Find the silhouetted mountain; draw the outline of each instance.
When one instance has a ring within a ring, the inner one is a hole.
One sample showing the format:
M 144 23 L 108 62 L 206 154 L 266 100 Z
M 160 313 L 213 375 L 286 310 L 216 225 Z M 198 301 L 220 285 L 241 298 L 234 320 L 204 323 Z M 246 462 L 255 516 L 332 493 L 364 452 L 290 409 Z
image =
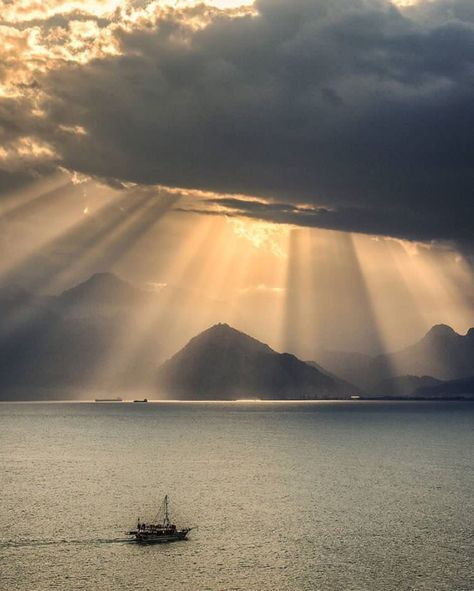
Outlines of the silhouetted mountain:
M 7 390 L 13 388 L 33 389 L 40 388 L 85 388 L 100 384 L 100 376 L 103 368 L 110 360 L 111 355 L 120 353 L 137 327 L 138 322 L 134 315 L 137 304 L 145 302 L 148 294 L 131 286 L 111 274 L 96 274 L 85 282 L 57 297 L 50 296 L 44 297 L 11 288 L 0 290 L 0 376 L 1 396 L 8 396 Z M 135 363 L 125 367 L 120 365 L 115 368 L 116 383 L 140 383 L 147 367 L 151 377 L 158 360 L 156 349 L 144 355 Z
M 11 320 L 23 310 L 28 309 L 47 310 L 53 306 L 56 298 L 49 296 L 41 296 L 30 293 L 22 288 L 14 286 L 4 286 L 0 288 L 0 334 L 2 329 L 10 318 Z
M 183 338 L 188 338 L 231 311 L 226 302 L 217 302 L 199 293 L 167 285 L 148 290 L 138 289 L 110 273 L 100 273 L 57 296 L 39 296 L 11 286 L 0 287 L 0 398 L 14 397 L 12 390 L 21 389 L 28 398 L 45 397 L 49 388 L 59 390 L 58 396 L 77 395 L 78 390 L 97 388 L 105 390 L 145 388 L 153 384 L 158 364 L 177 349 Z M 197 306 L 201 314 L 194 314 Z
M 90 385 L 117 334 L 116 322 L 95 318 L 89 321 L 66 318 L 53 307 L 39 308 L 35 306 L 29 306 L 19 310 L 3 324 L 0 334 L 0 384 L 4 387 L 48 387 L 68 385 Z
M 231 399 L 253 397 L 268 399 L 316 399 L 347 398 L 356 391 L 351 391 L 317 369 L 287 353 L 277 353 L 268 346 L 247 335 L 232 328 L 226 324 L 217 324 L 195 337 L 179 352 L 159 368 L 157 378 L 157 385 L 169 398 L 190 399 Z
M 319 364 L 332 374 L 336 375 L 350 383 L 352 383 L 364 390 L 369 388 L 374 385 L 373 368 L 374 358 L 369 355 L 355 352 L 338 351 L 320 350 L 317 355 L 317 366 Z
M 328 376 L 336 382 L 341 389 L 345 389 L 353 395 L 363 395 L 364 393 L 361 389 L 357 388 L 354 384 L 352 384 L 346 380 L 340 378 L 333 373 L 328 371 L 316 362 L 312 361 L 306 361 L 307 364 L 315 368 L 324 375 Z
M 362 355 L 358 353 L 322 351 L 317 360 L 330 371 L 363 389 L 372 391 L 385 381 L 404 376 L 429 376 L 441 380 L 450 380 L 471 376 L 474 369 L 474 329 L 470 329 L 466 335 L 460 335 L 447 325 L 436 325 L 418 342 L 400 351 L 373 357 Z
M 415 396 L 429 398 L 474 398 L 474 376 L 470 376 L 462 379 L 448 381 L 431 387 L 423 387 L 416 390 L 413 394 Z
M 153 291 L 141 290 L 109 273 L 99 273 L 56 297 L 31 294 L 19 288 L 4 286 L 0 288 L 0 397 L 5 398 L 11 388 L 24 388 L 31 399 L 33 389 L 46 388 L 73 389 L 146 387 L 156 382 L 156 368 L 161 360 L 175 351 L 179 343 L 217 319 L 224 319 L 229 312 L 228 304 L 208 299 L 197 293 L 164 285 Z M 304 362 L 287 353 L 279 354 L 266 345 L 221 323 L 203 332 L 159 369 L 160 382 L 171 396 L 181 398 L 234 398 L 239 397 L 286 398 L 338 398 L 360 393 L 356 386 L 379 395 L 403 395 L 421 386 L 433 385 L 432 378 L 416 378 L 420 375 L 443 379 L 471 376 L 473 372 L 474 328 L 463 337 L 444 325 L 435 327 L 418 343 L 402 351 L 374 358 L 358 354 L 334 353 L 317 360 L 324 366 Z M 380 384 L 384 379 L 393 381 Z
M 117 308 L 129 308 L 133 306 L 145 304 L 150 300 L 151 294 L 135 287 L 128 283 L 120 279 L 115 275 L 111 273 L 96 273 L 84 282 L 70 289 L 63 292 L 58 299 L 58 303 L 62 306 L 69 309 L 75 308 L 77 312 L 92 312 L 96 313 L 100 310 L 108 309 L 115 312 Z
M 443 380 L 451 380 L 471 376 L 474 369 L 474 330 L 470 329 L 465 336 L 456 333 L 450 326 L 440 324 L 435 326 L 418 342 L 400 351 L 386 355 L 381 355 L 376 358 L 374 370 L 383 373 L 389 368 L 398 375 L 410 374 L 419 376 L 428 375 Z
M 405 375 L 386 379 L 381 382 L 371 389 L 371 394 L 375 396 L 408 397 L 414 395 L 415 391 L 420 388 L 437 386 L 443 384 L 444 382 L 429 376 L 421 376 Z

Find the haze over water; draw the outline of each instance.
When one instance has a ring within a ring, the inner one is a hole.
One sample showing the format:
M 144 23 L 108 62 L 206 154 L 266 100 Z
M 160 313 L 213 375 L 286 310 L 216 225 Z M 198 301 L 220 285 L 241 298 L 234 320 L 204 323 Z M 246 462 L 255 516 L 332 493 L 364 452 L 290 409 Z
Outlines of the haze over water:
M 0 588 L 22 590 L 124 590 L 128 589 L 213 590 L 394 590 L 467 591 L 473 588 L 472 552 L 474 405 L 467 403 L 320 402 L 316 403 L 221 403 L 109 404 L 70 403 L 0 404 L 0 418 L 2 479 Z M 169 493 L 176 523 L 199 526 L 187 542 L 143 547 L 124 542 L 124 532 L 135 524 L 136 517 L 153 518 L 164 494 Z

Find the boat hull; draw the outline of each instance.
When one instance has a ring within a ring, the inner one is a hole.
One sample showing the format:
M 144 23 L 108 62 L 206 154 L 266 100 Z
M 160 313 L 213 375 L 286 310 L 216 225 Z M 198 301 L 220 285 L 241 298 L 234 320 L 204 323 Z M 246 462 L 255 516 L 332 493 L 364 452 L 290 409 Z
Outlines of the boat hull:
M 136 543 L 145 545 L 149 544 L 153 544 L 168 543 L 185 540 L 190 530 L 182 530 L 167 534 L 155 535 L 151 533 L 137 533 L 133 532 L 132 535 L 134 536 L 131 541 Z
M 168 543 L 185 540 L 187 536 L 182 536 L 178 537 L 174 536 L 160 536 L 158 537 L 137 538 L 133 541 L 139 544 L 145 545 L 152 544 L 157 544 Z

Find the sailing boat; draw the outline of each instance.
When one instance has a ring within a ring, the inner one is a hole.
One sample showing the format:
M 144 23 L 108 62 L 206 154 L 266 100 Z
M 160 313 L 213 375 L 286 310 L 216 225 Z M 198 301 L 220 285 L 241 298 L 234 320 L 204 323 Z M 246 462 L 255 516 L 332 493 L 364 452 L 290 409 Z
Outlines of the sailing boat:
M 168 495 L 166 495 L 163 501 L 157 516 L 153 522 L 149 523 L 141 522 L 139 518 L 136 529 L 129 531 L 127 534 L 133 536 L 132 541 L 139 543 L 146 544 L 162 543 L 178 541 L 186 539 L 189 532 L 194 528 L 190 527 L 178 529 L 175 524 L 171 522 L 169 515 L 169 508 Z M 160 522 L 160 514 L 162 517 Z

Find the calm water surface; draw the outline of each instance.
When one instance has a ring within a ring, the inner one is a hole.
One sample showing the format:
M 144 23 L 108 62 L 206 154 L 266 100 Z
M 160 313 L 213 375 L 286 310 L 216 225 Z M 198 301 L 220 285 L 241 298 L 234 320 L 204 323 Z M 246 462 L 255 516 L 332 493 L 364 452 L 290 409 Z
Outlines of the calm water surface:
M 323 403 L 96 404 L 90 403 L 0 404 L 1 503 L 0 508 L 0 589 L 32 591 L 75 590 L 257 590 L 386 591 L 390 590 L 467 591 L 474 590 L 473 564 L 474 404 L 464 403 Z M 170 494 L 176 521 L 199 526 L 186 543 L 141 547 L 124 541 L 124 533 L 139 516 L 152 518 L 164 493 Z

